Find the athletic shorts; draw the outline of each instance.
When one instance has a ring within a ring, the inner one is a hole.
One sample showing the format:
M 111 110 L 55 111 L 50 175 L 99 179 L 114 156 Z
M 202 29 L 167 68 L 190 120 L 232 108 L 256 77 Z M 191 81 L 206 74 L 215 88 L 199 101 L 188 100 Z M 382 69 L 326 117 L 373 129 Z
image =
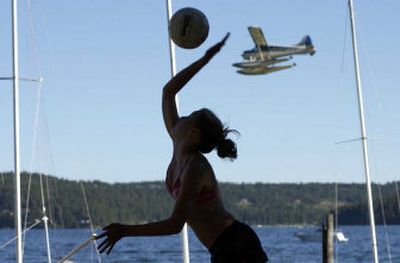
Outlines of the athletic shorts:
M 253 229 L 249 225 L 236 221 L 229 226 L 218 236 L 209 250 L 211 257 L 211 263 L 263 263 L 269 261 L 265 252 L 264 252 L 259 239 Z

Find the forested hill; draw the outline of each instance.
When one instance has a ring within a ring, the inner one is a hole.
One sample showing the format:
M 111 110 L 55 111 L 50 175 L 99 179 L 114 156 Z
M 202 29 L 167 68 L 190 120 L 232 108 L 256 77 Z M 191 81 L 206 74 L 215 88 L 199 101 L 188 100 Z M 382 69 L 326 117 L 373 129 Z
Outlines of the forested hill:
M 48 215 L 51 219 L 53 227 L 87 227 L 88 217 L 82 192 L 82 184 L 85 191 L 91 216 L 95 226 L 103 226 L 111 222 L 139 223 L 164 219 L 169 216 L 172 210 L 173 201 L 166 191 L 163 182 L 120 183 L 110 184 L 98 181 L 82 182 L 61 179 L 51 176 L 43 176 L 43 181 L 45 186 L 44 193 L 46 200 Z M 220 183 L 220 190 L 227 209 L 240 220 L 253 224 L 272 225 L 300 225 L 320 224 L 328 211 L 334 210 L 335 205 L 335 184 L 320 183 L 292 184 L 270 184 L 262 183 L 250 184 Z M 339 224 L 364 224 L 368 223 L 366 199 L 366 188 L 364 184 L 338 184 Z M 0 173 L 0 227 L 14 227 L 13 211 L 14 207 L 14 179 L 11 173 Z M 383 197 L 385 216 L 388 224 L 400 224 L 400 209 L 397 199 L 394 182 L 380 186 Z M 29 223 L 41 218 L 41 206 L 39 184 L 39 178 L 38 174 L 33 174 L 30 198 Z M 28 180 L 28 174 L 22 173 L 23 212 L 25 211 Z M 382 215 L 380 203 L 380 198 L 375 200 L 376 220 L 378 224 L 382 224 Z M 379 197 L 378 185 L 373 185 L 374 197 Z

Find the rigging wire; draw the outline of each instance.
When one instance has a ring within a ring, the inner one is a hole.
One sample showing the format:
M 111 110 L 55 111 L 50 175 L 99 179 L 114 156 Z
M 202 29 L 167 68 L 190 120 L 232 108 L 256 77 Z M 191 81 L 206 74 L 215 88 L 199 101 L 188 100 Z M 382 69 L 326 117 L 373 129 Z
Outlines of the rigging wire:
M 35 158 L 35 154 L 37 139 L 37 134 L 39 118 L 40 106 L 42 87 L 41 82 L 39 82 L 39 86 L 36 105 L 33 129 L 32 144 L 30 162 L 30 167 L 28 179 L 27 195 L 26 199 L 26 203 L 24 223 L 24 230 L 27 226 L 27 223 L 29 215 L 30 197 L 32 178 L 33 165 Z M 40 64 L 39 66 L 37 55 L 37 51 L 35 43 L 36 42 L 35 33 L 33 26 L 33 21 L 31 17 L 31 13 L 29 10 L 28 14 L 29 18 L 29 23 L 30 27 L 32 36 L 32 48 L 35 58 L 36 66 L 38 69 L 40 75 L 41 75 Z M 24 251 L 25 243 L 25 231 L 23 237 L 23 247 L 22 251 Z M 30 10 L 29 4 L 27 9 Z
M 389 260 L 390 263 L 392 262 L 392 258 L 390 244 L 388 231 L 387 226 L 385 213 L 383 199 L 381 190 L 381 186 L 382 185 L 378 184 L 378 188 L 379 194 L 381 211 L 382 215 L 382 219 L 384 224 L 385 234 L 386 246 L 388 254 Z
M 27 228 L 23 230 L 23 234 L 24 233 L 33 228 L 37 225 L 41 223 L 42 221 L 38 219 L 36 219 L 34 224 L 33 224 Z M 4 248 L 8 245 L 10 244 L 17 239 L 17 236 L 14 237 L 2 245 L 0 246 L 0 250 Z
M 50 222 L 53 222 L 53 213 L 51 200 L 50 191 L 49 180 L 49 176 L 43 175 L 45 176 L 46 190 L 48 205 L 49 206 L 47 206 L 49 210 L 48 213 L 49 218 Z
M 43 4 L 41 0 L 34 1 L 37 5 L 39 12 L 38 12 L 42 22 L 41 28 L 43 33 L 43 38 L 46 43 L 47 47 L 46 51 L 50 58 L 47 62 L 49 65 L 45 68 L 49 71 L 50 75 L 55 76 L 52 80 L 52 88 L 56 90 L 59 86 L 59 77 L 57 77 L 57 66 L 53 63 L 55 55 L 54 54 L 54 46 L 51 40 L 48 28 L 49 20 Z M 53 180 L 53 184 L 51 188 L 50 185 L 49 175 L 46 178 L 46 193 L 48 201 L 49 216 L 51 221 L 53 223 L 53 227 L 56 227 L 55 214 L 55 206 L 52 201 L 51 198 L 55 199 L 58 192 L 57 190 L 58 186 L 56 180 Z M 44 120 L 44 128 L 47 135 L 48 145 L 47 151 L 48 160 L 50 161 L 49 166 L 53 172 L 55 170 L 54 160 L 51 143 L 49 128 L 47 120 L 46 111 L 42 111 L 42 115 Z M 61 218 L 62 216 L 62 212 L 60 209 L 56 217 Z M 52 190 L 50 195 L 50 189 Z M 32 1 L 28 0 L 26 1 Z
M 42 93 L 43 87 L 41 82 L 39 82 L 38 92 L 37 97 L 36 107 L 33 130 L 33 139 L 31 153 L 31 160 L 29 178 L 28 185 L 26 206 L 24 228 L 26 229 L 29 213 L 30 197 L 32 178 L 33 164 L 35 160 L 35 152 L 36 148 L 37 140 L 39 117 L 41 110 Z M 27 0 L 27 11 L 28 15 L 29 27 L 32 38 L 31 42 L 33 55 L 36 68 L 38 72 L 39 76 L 42 76 L 41 64 L 39 59 L 38 50 L 36 43 L 37 43 L 35 28 L 35 24 L 32 12 L 32 8 L 31 1 Z M 47 249 L 47 256 L 48 262 L 51 262 L 51 253 L 49 236 L 48 227 L 48 218 L 46 214 L 46 205 L 44 193 L 43 174 L 39 172 L 39 181 L 41 202 L 42 208 L 43 220 L 45 228 L 46 243 Z M 23 249 L 25 246 L 25 230 L 23 233 Z
M 39 82 L 39 85 L 37 98 L 35 114 L 33 127 L 32 146 L 31 151 L 29 179 L 28 184 L 27 204 L 29 204 L 30 191 L 32 174 L 34 159 L 34 155 L 36 148 L 37 137 L 38 121 L 40 109 L 40 105 L 42 88 L 41 82 Z M 41 68 L 38 55 L 36 43 L 37 42 L 36 37 L 34 26 L 34 22 L 31 10 L 31 5 L 29 0 L 27 0 L 28 18 L 28 25 L 30 32 L 32 36 L 32 40 L 30 42 L 32 46 L 32 51 L 34 58 L 35 65 L 38 71 L 38 76 L 42 76 Z M 25 217 L 25 225 L 26 227 L 26 222 L 28 215 L 29 205 L 27 205 Z
M 25 216 L 24 221 L 24 229 L 26 228 L 29 215 L 30 197 L 32 178 L 33 164 L 35 160 L 35 154 L 37 139 L 37 134 L 39 118 L 40 108 L 41 95 L 42 91 L 42 86 L 40 82 L 37 98 L 37 102 L 36 106 L 34 123 L 32 144 L 30 161 L 30 167 L 28 179 L 27 195 L 26 200 Z M 22 251 L 24 251 L 25 243 L 25 234 L 23 234 L 23 247 Z M 44 202 L 44 198 L 41 194 L 42 202 L 42 207 L 46 208 L 45 207 Z M 40 184 L 41 192 L 43 186 L 44 185 Z M 43 216 L 47 216 L 44 213 Z
M 397 182 L 398 181 L 395 181 L 395 185 L 396 193 L 397 201 L 399 213 L 400 215 L 400 196 L 398 187 Z
M 32 174 L 30 171 L 28 178 L 28 182 L 27 193 L 25 211 L 24 225 L 23 229 L 25 229 L 27 228 L 28 220 L 29 210 L 30 196 L 31 184 L 32 178 Z M 22 251 L 24 251 L 25 241 L 25 232 L 23 232 L 22 243 Z
M 80 244 L 72 250 L 66 255 L 61 259 L 58 261 L 56 262 L 59 263 L 70 262 L 67 260 L 77 253 L 83 248 L 91 242 L 95 240 L 95 236 L 92 236 Z
M 377 109 L 381 112 L 382 116 L 387 116 L 382 102 L 379 95 L 378 87 L 375 75 L 370 62 L 369 53 L 367 49 L 367 45 L 363 43 L 368 43 L 364 39 L 362 34 L 360 34 L 360 39 L 362 44 L 361 49 L 365 58 L 366 63 L 366 67 L 368 71 L 369 76 L 371 79 L 371 87 L 372 93 L 376 102 L 378 106 Z M 390 263 L 391 261 L 391 247 L 390 243 L 388 227 L 386 223 L 385 210 L 383 203 L 383 196 L 382 198 L 381 187 L 378 183 L 378 188 L 381 207 L 381 211 L 384 225 L 386 248 L 389 258 Z M 380 171 L 382 161 L 377 159 L 381 156 L 377 153 L 377 149 L 373 146 L 372 151 L 375 157 L 372 163 L 374 165 L 377 172 Z M 386 138 L 385 134 L 388 134 L 388 126 L 387 122 L 385 118 L 380 118 L 383 122 L 383 126 L 382 131 L 384 135 L 381 136 L 384 138 Z M 388 149 L 388 140 L 384 140 L 382 144 L 382 149 Z M 388 154 L 390 153 L 387 151 L 385 152 Z M 381 125 L 378 126 L 381 127 Z
M 345 24 L 344 33 L 342 47 L 341 65 L 340 68 L 340 80 L 339 87 L 341 87 L 343 93 L 344 79 L 343 81 L 344 69 L 344 65 L 346 50 L 345 46 L 346 46 L 347 37 L 348 31 L 348 26 L 349 14 L 348 12 L 344 12 L 345 20 L 344 18 Z M 338 218 L 338 183 L 336 180 L 335 185 L 335 214 L 334 227 L 335 231 L 338 231 L 338 223 L 339 225 Z M 335 262 L 339 262 L 339 254 L 338 241 L 336 237 L 334 240 L 335 244 L 334 248 L 335 252 Z M 339 171 L 338 170 L 338 166 L 337 159 L 339 158 L 335 158 L 336 162 L 335 163 L 335 170 L 336 178 L 338 178 Z M 348 9 L 347 8 L 347 5 L 346 5 L 344 10 Z M 336 119 L 339 119 L 338 115 Z M 339 120 L 337 120 L 338 124 Z M 335 149 L 337 149 L 336 146 Z
M 86 211 L 88 216 L 90 226 L 91 230 L 92 236 L 96 236 L 92 219 L 89 208 L 83 182 L 81 180 L 80 184 L 83 197 Z M 96 252 L 98 258 L 98 262 L 101 263 L 101 257 L 98 249 L 97 248 L 97 242 L 95 238 L 93 241 L 94 248 Z

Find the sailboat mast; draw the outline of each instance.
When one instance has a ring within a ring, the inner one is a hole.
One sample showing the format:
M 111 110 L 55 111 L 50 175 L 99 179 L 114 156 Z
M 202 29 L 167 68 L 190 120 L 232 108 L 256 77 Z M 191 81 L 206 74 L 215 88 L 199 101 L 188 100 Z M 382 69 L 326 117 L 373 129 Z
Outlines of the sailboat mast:
M 378 254 L 376 234 L 375 226 L 374 211 L 372 196 L 370 173 L 369 165 L 368 146 L 366 130 L 365 121 L 364 106 L 360 73 L 359 64 L 356 34 L 355 21 L 354 11 L 353 0 L 349 0 L 349 7 L 351 23 L 352 35 L 352 40 L 354 60 L 355 71 L 357 87 L 358 103 L 360 124 L 361 128 L 361 138 L 363 151 L 363 155 L 365 175 L 367 188 L 369 217 L 371 232 L 372 243 L 374 262 L 377 263 L 379 262 L 378 258 Z
M 185 263 L 190 263 L 189 249 L 188 230 L 187 223 L 185 223 L 182 229 L 181 234 L 182 252 L 183 262 Z M 169 29 L 168 32 L 169 47 L 170 55 L 171 77 L 174 77 L 176 74 L 176 66 L 175 49 L 175 45 L 169 35 Z M 169 22 L 172 16 L 172 0 L 166 0 L 167 16 L 167 25 L 169 25 Z M 178 112 L 179 114 L 179 104 L 178 97 L 177 94 L 175 98 Z
M 21 201 L 21 187 L 20 164 L 20 152 L 19 129 L 19 81 L 18 58 L 18 35 L 17 12 L 17 0 L 12 0 L 12 49 L 13 69 L 13 73 L 12 77 L 13 81 L 14 126 L 14 160 L 15 182 L 15 215 L 16 243 L 16 263 L 22 263 L 23 259 L 22 252 L 22 240 L 21 236 L 22 232 Z

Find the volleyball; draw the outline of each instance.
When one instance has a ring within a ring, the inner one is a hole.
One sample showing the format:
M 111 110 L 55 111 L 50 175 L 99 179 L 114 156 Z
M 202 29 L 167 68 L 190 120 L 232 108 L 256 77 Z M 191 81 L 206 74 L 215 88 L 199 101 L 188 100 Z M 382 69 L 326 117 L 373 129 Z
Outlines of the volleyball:
M 188 49 L 192 49 L 197 47 L 201 45 L 206 39 L 208 35 L 209 31 L 209 26 L 207 18 L 200 10 L 190 7 L 179 9 L 170 19 L 169 26 L 169 33 L 171 38 L 175 44 L 182 48 Z

